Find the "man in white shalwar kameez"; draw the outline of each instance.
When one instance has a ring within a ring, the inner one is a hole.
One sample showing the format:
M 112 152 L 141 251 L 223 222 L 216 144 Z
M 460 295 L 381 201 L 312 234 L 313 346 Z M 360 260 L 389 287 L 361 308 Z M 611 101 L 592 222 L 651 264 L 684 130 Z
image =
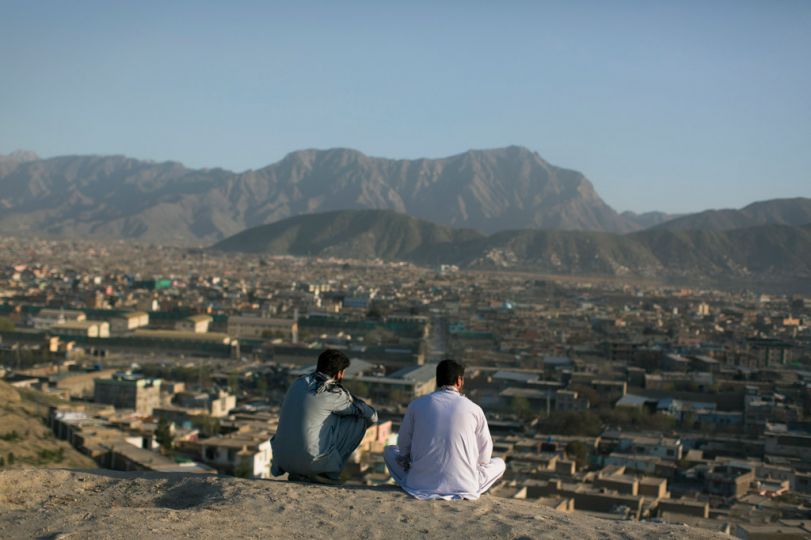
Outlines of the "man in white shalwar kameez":
M 502 459 L 492 457 L 493 445 L 485 415 L 480 407 L 461 394 L 464 378 L 464 365 L 448 358 L 437 365 L 437 390 L 411 402 L 401 424 L 397 445 L 384 448 L 384 459 L 392 477 L 406 492 L 418 499 L 477 499 L 503 475 L 506 466 Z

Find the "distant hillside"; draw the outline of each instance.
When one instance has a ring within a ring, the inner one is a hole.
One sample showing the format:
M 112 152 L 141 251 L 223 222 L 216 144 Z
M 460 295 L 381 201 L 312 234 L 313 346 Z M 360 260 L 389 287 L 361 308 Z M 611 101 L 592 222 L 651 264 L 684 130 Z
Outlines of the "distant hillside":
M 78 452 L 67 443 L 56 439 L 43 421 L 48 415 L 48 406 L 60 402 L 60 400 L 32 390 L 19 390 L 4 382 L 0 381 L 0 448 L 0 457 L 4 463 L 0 469 L 17 468 L 29 466 L 48 467 L 97 467 L 94 461 Z
M 333 256 L 359 258 L 381 258 L 391 260 L 412 260 L 427 261 L 434 257 L 444 258 L 453 255 L 453 250 L 472 241 L 482 240 L 486 237 L 477 231 L 453 229 L 387 210 L 356 210 L 331 212 L 293 217 L 282 221 L 249 229 L 220 242 L 212 248 L 218 250 L 275 254 Z
M 468 230 L 457 230 L 423 221 L 390 211 L 341 211 L 292 218 L 269 225 L 250 229 L 214 245 L 212 249 L 224 251 L 400 260 L 424 264 L 454 264 L 474 268 L 530 269 L 543 272 L 565 274 L 667 276 L 702 279 L 709 278 L 767 279 L 775 282 L 811 279 L 811 226 L 767 225 L 727 231 L 708 231 L 652 229 L 628 235 L 577 231 L 516 230 L 502 232 L 487 236 Z
M 684 216 L 661 223 L 657 228 L 673 230 L 696 229 L 722 231 L 769 224 L 797 226 L 811 223 L 811 198 L 777 199 L 753 203 L 741 209 L 709 210 Z
M 217 241 L 247 228 L 302 214 L 347 209 L 389 209 L 438 223 L 488 232 L 520 228 L 535 228 L 626 232 L 640 229 L 636 223 L 618 214 L 599 197 L 590 182 L 580 173 L 552 165 L 526 148 L 515 146 L 492 150 L 474 150 L 442 159 L 395 160 L 370 157 L 351 149 L 295 151 L 278 162 L 261 169 L 238 173 L 217 169 L 192 170 L 173 162 L 156 163 L 117 156 L 66 156 L 42 160 L 25 153 L 0 158 L 0 233 L 19 235 L 32 234 L 64 237 L 129 238 L 168 244 L 190 244 Z

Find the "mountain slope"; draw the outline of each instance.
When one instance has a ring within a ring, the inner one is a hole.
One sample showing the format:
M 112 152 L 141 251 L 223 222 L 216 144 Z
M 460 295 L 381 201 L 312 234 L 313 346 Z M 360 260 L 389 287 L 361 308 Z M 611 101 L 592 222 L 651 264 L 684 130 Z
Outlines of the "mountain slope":
M 567 274 L 660 276 L 703 278 L 729 278 L 779 280 L 811 279 L 811 226 L 766 225 L 726 231 L 713 231 L 653 229 L 627 235 L 581 231 L 516 230 L 486 236 L 470 230 L 457 230 L 423 221 L 390 211 L 359 211 L 343 211 L 301 216 L 244 231 L 215 245 L 211 248 L 224 251 L 359 258 L 379 258 L 414 262 L 420 264 L 454 264 L 475 268 L 530 269 L 543 272 Z
M 309 255 L 361 258 L 381 258 L 391 260 L 427 260 L 440 255 L 444 258 L 453 255 L 448 251 L 470 242 L 486 238 L 476 231 L 453 229 L 387 210 L 356 210 L 331 212 L 293 217 L 282 221 L 249 229 L 213 245 L 214 250 L 262 253 L 277 255 L 287 254 L 304 256 Z
M 731 209 L 709 210 L 680 217 L 660 224 L 655 228 L 674 230 L 697 229 L 722 231 L 768 224 L 775 224 L 797 226 L 811 223 L 811 198 L 799 198 L 777 199 L 753 203 L 741 209 Z
M 238 173 L 217 169 L 193 170 L 174 162 L 156 163 L 115 156 L 70 156 L 46 159 L 7 160 L 10 164 L 0 168 L 0 232 L 7 234 L 40 234 L 66 237 L 131 238 L 164 243 L 184 244 L 216 241 L 250 227 L 302 214 L 345 209 L 389 209 L 447 225 L 472 228 L 486 232 L 519 228 L 540 228 L 626 232 L 640 228 L 633 221 L 619 215 L 600 199 L 590 182 L 580 173 L 551 165 L 526 148 L 510 147 L 493 150 L 476 150 L 442 159 L 394 160 L 370 157 L 351 149 L 305 150 L 291 153 L 278 162 L 262 169 Z

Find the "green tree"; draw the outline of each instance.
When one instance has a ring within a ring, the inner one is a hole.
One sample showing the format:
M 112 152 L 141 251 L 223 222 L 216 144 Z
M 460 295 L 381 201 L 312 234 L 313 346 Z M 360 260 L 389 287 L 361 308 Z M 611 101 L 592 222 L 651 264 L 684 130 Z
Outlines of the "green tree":
M 367 398 L 369 397 L 369 386 L 366 382 L 362 381 L 352 381 L 351 384 L 350 390 L 352 394 L 360 397 Z
M 566 447 L 566 454 L 569 458 L 574 459 L 578 467 L 581 468 L 588 464 L 589 451 L 586 445 L 581 441 L 576 440 L 568 443 Z
M 260 375 L 256 386 L 258 394 L 263 397 L 266 397 L 268 392 L 268 385 L 266 377 L 264 375 Z
M 16 327 L 15 323 L 11 320 L 5 317 L 0 317 L 0 331 L 8 331 L 6 332 L 14 331 Z
M 251 478 L 253 474 L 252 466 L 249 461 L 249 456 L 242 456 L 239 461 L 234 471 L 234 476 L 241 478 Z
M 12 453 L 14 452 L 9 452 L 7 456 L 7 462 L 9 465 L 13 465 L 15 462 L 15 455 Z
M 196 417 L 194 421 L 195 426 L 199 429 L 202 434 L 208 437 L 219 435 L 220 424 L 218 419 L 214 417 L 203 415 L 200 416 Z
M 236 371 L 228 374 L 228 385 L 230 392 L 234 394 L 238 393 L 239 389 L 239 377 Z
M 529 401 L 526 397 L 522 396 L 514 396 L 511 401 L 511 409 L 513 413 L 517 416 L 522 419 L 526 419 L 530 418 L 533 414 L 532 408 Z
M 163 453 L 168 454 L 172 452 L 174 437 L 172 430 L 172 424 L 167 418 L 160 418 L 157 428 L 155 432 L 155 437 Z

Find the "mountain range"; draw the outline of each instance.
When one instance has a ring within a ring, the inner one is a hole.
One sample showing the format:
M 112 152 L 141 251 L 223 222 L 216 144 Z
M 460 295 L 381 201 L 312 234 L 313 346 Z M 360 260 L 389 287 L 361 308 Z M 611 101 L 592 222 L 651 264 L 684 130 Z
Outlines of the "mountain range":
M 442 159 L 395 160 L 370 157 L 352 149 L 299 150 L 264 168 L 237 173 L 219 169 L 189 169 L 176 162 L 155 163 L 118 156 L 67 156 L 42 159 L 31 153 L 20 152 L 0 157 L 0 233 L 103 238 L 127 238 L 171 244 L 202 244 L 224 238 L 247 228 L 302 214 L 345 209 L 389 209 L 442 224 L 471 228 L 487 233 L 520 228 L 630 232 L 663 221 L 660 215 L 619 214 L 601 199 L 590 182 L 579 172 L 554 166 L 526 148 L 515 146 L 492 150 L 474 150 Z
M 620 214 L 605 203 L 582 173 L 552 165 L 527 148 L 513 146 L 491 150 L 472 150 L 442 159 L 395 160 L 371 157 L 351 149 L 305 150 L 290 153 L 280 161 L 260 169 L 237 173 L 219 169 L 191 169 L 173 161 L 159 163 L 116 156 L 67 156 L 42 159 L 30 152 L 16 152 L 0 158 L 0 234 L 27 234 L 62 237 L 125 238 L 166 244 L 199 245 L 219 240 L 248 228 L 303 214 L 346 209 L 388 209 L 444 225 L 490 233 L 516 229 L 577 230 L 626 233 L 653 227 L 723 230 L 770 223 L 797 225 L 811 222 L 811 199 L 786 199 L 754 204 L 740 210 L 715 210 L 684 216 L 656 212 Z
M 684 216 L 659 212 L 619 213 L 605 203 L 582 173 L 552 165 L 527 148 L 513 146 L 491 150 L 472 150 L 442 159 L 395 160 L 372 157 L 351 149 L 294 151 L 268 167 L 237 173 L 221 169 L 190 169 L 176 162 L 151 162 L 119 156 L 67 156 L 42 159 L 29 151 L 0 156 L 0 234 L 103 239 L 131 239 L 171 245 L 203 246 L 222 241 L 216 248 L 278 253 L 372 257 L 428 263 L 451 263 L 469 267 L 528 268 L 552 272 L 591 274 L 757 276 L 808 277 L 810 198 L 761 201 L 739 209 L 709 210 Z
M 215 244 L 212 249 L 220 251 L 292 255 L 409 261 L 419 264 L 453 264 L 468 268 L 528 270 L 552 273 L 596 275 L 757 280 L 785 283 L 811 283 L 811 224 L 796 226 L 773 224 L 723 231 L 689 229 L 675 230 L 655 228 L 626 235 L 586 231 L 524 230 L 504 231 L 488 235 L 469 229 L 457 229 L 424 221 L 391 211 L 357 210 L 304 215 L 249 229 Z

